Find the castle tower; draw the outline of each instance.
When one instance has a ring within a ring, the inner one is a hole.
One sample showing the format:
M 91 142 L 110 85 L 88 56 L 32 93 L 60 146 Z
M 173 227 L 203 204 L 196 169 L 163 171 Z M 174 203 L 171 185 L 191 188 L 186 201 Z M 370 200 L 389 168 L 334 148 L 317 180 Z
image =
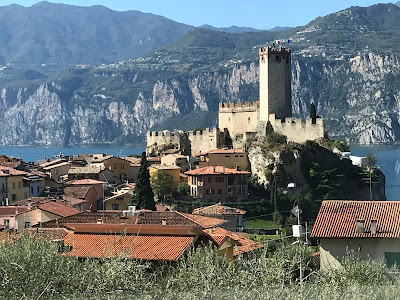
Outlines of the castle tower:
M 282 119 L 292 116 L 291 97 L 291 52 L 289 48 L 281 47 L 268 47 L 259 48 L 259 61 L 260 81 L 259 85 L 260 103 L 260 121 L 268 121 L 269 115 L 271 114 L 275 114 L 277 119 Z

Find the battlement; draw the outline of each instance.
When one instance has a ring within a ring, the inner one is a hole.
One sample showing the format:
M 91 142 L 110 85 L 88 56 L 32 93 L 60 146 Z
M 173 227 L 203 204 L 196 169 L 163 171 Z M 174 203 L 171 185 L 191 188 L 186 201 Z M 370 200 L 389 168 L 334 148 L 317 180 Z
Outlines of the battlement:
M 147 133 L 147 137 L 159 137 L 157 136 L 164 137 L 171 137 L 178 136 L 176 137 L 182 136 L 186 133 L 185 132 L 181 130 L 172 131 L 166 130 L 162 130 L 164 131 L 148 131 Z
M 190 138 L 192 136 L 197 136 L 206 135 L 211 133 L 214 134 L 219 133 L 219 129 L 215 128 L 206 128 L 202 130 L 192 131 L 188 131 L 186 132 Z
M 259 50 L 259 56 L 267 55 L 268 56 L 270 54 L 282 54 L 289 55 L 290 57 L 291 51 L 291 50 L 292 49 L 281 46 L 277 47 L 272 47 L 269 46 L 265 47 L 260 47 Z
M 323 118 L 317 118 L 315 123 L 313 124 L 311 118 L 307 118 L 304 122 L 304 120 L 300 118 L 294 118 L 276 119 L 276 118 L 275 114 L 270 114 L 269 116 L 269 120 L 272 126 L 293 127 L 300 128 L 298 127 L 318 126 L 322 126 L 324 125 Z
M 260 102 L 258 101 L 249 101 L 247 102 L 232 103 L 228 102 L 224 103 L 219 103 L 219 112 L 226 113 L 238 112 L 242 112 L 247 111 L 247 112 L 252 111 L 256 111 L 258 110 L 260 106 Z

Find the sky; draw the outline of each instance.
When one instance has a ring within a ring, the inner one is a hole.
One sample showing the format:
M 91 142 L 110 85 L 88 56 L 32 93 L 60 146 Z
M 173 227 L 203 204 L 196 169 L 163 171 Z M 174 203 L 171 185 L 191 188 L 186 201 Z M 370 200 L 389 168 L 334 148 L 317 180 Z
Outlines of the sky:
M 142 12 L 151 13 L 163 16 L 178 22 L 196 26 L 207 24 L 217 27 L 241 26 L 250 27 L 258 29 L 268 29 L 278 26 L 288 26 L 292 27 L 304 25 L 319 16 L 323 16 L 353 6 L 369 6 L 380 2 L 387 3 L 389 2 L 394 3 L 398 1 L 350 0 L 291 0 L 281 1 L 259 0 L 202 0 L 198 1 L 190 0 L 57 0 L 51 0 L 47 2 L 62 3 L 81 6 L 103 5 L 117 11 L 138 10 Z M 12 1 L 4 0 L 0 0 L 0 6 L 5 6 L 14 3 L 28 7 L 38 2 L 37 0 L 16 0 Z

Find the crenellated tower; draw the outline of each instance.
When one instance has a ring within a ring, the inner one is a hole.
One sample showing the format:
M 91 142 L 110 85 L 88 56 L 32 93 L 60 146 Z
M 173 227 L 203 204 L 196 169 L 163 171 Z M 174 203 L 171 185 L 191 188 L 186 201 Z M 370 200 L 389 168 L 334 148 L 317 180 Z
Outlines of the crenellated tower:
M 270 47 L 268 46 L 259 48 L 259 63 L 260 81 L 259 85 L 260 115 L 259 114 L 260 121 L 269 121 L 269 114 L 275 114 L 277 119 L 284 119 L 292 116 L 291 97 L 291 51 L 289 48 L 281 47 Z

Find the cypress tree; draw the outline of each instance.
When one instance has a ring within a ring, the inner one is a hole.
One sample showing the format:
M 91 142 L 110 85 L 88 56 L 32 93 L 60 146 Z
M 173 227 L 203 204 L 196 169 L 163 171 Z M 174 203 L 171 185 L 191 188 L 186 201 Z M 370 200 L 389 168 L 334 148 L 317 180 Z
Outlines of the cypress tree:
M 317 115 L 316 114 L 316 108 L 314 103 L 312 102 L 310 105 L 310 118 L 312 119 L 312 123 L 315 124 L 316 122 Z
M 154 196 L 150 183 L 150 177 L 149 172 L 147 166 L 147 162 L 146 153 L 143 151 L 141 159 L 141 166 L 137 175 L 135 188 L 133 192 L 133 195 L 130 203 L 134 204 L 143 209 L 147 209 L 155 211 L 156 209 L 155 205 Z

